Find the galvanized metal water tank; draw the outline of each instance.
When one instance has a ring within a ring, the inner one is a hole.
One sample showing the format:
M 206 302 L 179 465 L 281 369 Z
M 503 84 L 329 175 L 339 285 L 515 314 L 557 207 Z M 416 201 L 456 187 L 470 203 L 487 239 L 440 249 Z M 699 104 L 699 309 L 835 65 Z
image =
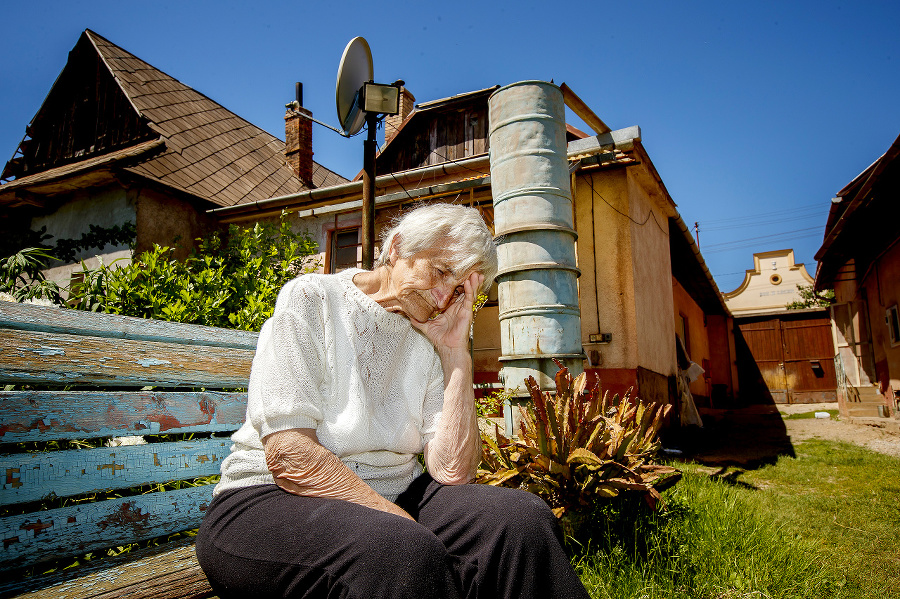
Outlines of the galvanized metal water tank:
M 500 274 L 497 279 L 501 330 L 501 377 L 507 390 L 525 391 L 524 380 L 532 375 L 544 389 L 551 389 L 557 368 L 552 358 L 560 360 L 575 374 L 581 373 L 583 358 L 577 288 L 578 270 L 576 266 L 574 218 L 566 150 L 565 108 L 562 93 L 554 84 L 540 81 L 523 81 L 500 88 L 489 98 L 490 166 Z

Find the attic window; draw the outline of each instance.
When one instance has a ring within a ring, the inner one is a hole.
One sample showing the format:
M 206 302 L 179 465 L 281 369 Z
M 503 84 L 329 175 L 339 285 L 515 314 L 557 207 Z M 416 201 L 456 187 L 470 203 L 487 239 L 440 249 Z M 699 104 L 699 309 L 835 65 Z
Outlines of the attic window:
M 770 278 L 770 282 L 774 285 L 779 285 L 782 281 L 782 277 L 778 274 L 772 274 Z

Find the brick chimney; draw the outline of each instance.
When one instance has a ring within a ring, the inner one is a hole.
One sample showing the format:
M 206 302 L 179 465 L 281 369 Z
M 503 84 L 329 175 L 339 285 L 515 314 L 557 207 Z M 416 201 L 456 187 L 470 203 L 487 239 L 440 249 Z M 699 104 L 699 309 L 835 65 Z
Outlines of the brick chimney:
M 401 87 L 399 103 L 399 113 L 396 115 L 389 115 L 385 117 L 385 124 L 384 128 L 385 134 L 385 144 L 391 141 L 396 135 L 401 125 L 408 115 L 413 111 L 415 104 L 415 97 L 405 87 Z
M 286 105 L 285 124 L 285 157 L 303 185 L 309 188 L 314 187 L 312 182 L 313 162 L 312 139 L 312 122 L 309 117 L 313 114 L 302 106 L 302 83 L 297 82 L 296 87 L 296 100 Z

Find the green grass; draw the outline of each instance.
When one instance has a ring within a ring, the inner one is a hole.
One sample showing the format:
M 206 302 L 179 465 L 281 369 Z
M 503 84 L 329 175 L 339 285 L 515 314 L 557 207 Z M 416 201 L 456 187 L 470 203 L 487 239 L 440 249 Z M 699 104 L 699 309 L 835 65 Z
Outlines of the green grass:
M 791 414 L 781 414 L 783 420 L 810 419 L 814 419 L 816 412 L 826 412 L 830 415 L 830 419 L 835 420 L 839 420 L 839 411 L 835 409 L 836 410 L 819 410 L 807 412 Z
M 752 471 L 712 469 L 684 463 L 685 478 L 665 494 L 668 510 L 655 514 L 638 502 L 623 500 L 610 503 L 594 515 L 592 527 L 571 542 L 576 569 L 593 598 L 774 598 L 870 598 L 887 599 L 900 597 L 900 484 L 900 461 L 852 445 L 814 440 L 795 446 L 797 458 L 782 457 L 777 464 Z

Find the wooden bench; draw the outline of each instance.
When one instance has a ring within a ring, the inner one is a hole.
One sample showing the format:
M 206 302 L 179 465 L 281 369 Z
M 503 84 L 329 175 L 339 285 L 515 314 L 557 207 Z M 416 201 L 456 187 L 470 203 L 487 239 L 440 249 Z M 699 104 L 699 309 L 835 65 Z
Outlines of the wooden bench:
M 59 597 L 210 597 L 214 595 L 196 561 L 190 536 L 166 543 L 166 536 L 198 528 L 212 494 L 212 484 L 182 483 L 183 487 L 164 491 L 161 484 L 218 475 L 220 463 L 230 451 L 229 435 L 244 421 L 246 402 L 246 385 L 258 335 L 253 333 L 5 302 L 0 302 L 0 386 L 13 385 L 20 390 L 0 391 L 0 464 L 2 471 L 0 534 L 0 596 Z M 160 544 L 59 572 L 26 578 L 24 569 L 93 552 L 106 554 L 106 549 L 161 537 Z M 112 437 L 143 435 L 147 445 L 107 446 Z M 96 448 L 49 450 L 63 442 L 88 439 Z M 90 502 L 92 494 L 115 495 L 114 489 L 122 496 Z M 41 502 L 49 499 L 62 507 L 43 508 Z M 160 439 L 158 435 L 176 435 L 182 440 Z M 42 450 L 22 451 L 23 446 Z M 139 495 L 131 489 L 143 486 Z

